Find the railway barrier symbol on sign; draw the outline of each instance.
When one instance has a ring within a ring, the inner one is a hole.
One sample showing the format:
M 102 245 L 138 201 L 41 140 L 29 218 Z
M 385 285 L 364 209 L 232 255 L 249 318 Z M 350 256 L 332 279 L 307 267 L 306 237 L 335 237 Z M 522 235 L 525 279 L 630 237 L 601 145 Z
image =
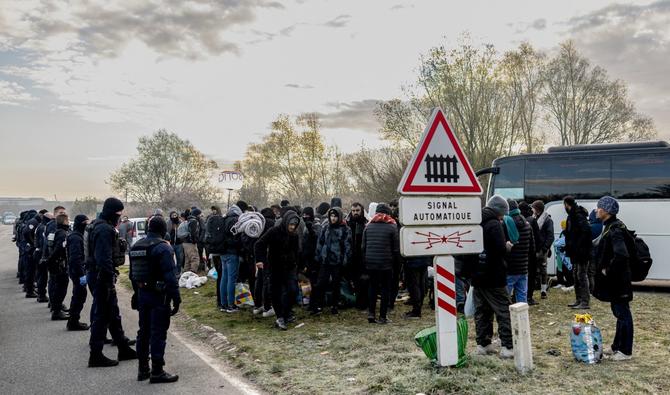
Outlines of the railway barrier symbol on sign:
M 457 182 L 459 178 L 458 171 L 458 160 L 454 154 L 454 156 L 432 155 L 427 155 L 425 159 L 426 167 L 426 172 L 425 177 L 428 183 L 433 182 L 448 183 Z

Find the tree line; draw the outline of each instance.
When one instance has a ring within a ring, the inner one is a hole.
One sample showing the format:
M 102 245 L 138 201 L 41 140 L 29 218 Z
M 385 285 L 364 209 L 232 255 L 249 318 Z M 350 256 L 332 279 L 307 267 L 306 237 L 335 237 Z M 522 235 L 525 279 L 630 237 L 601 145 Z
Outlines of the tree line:
M 469 160 L 476 169 L 488 167 L 495 158 L 521 153 L 541 152 L 548 144 L 569 145 L 648 140 L 657 136 L 652 119 L 637 112 L 623 81 L 614 79 L 578 51 L 572 41 L 561 42 L 557 52 L 550 56 L 525 42 L 512 50 L 499 53 L 492 44 L 477 45 L 465 34 L 455 47 L 437 46 L 421 56 L 415 81 L 403 87 L 403 97 L 377 103 L 374 114 L 380 125 L 378 133 L 385 144 L 379 147 L 362 147 L 356 152 L 344 154 L 336 145 L 326 145 L 322 133 L 322 125 L 317 114 L 307 113 L 296 116 L 281 114 L 271 123 L 271 132 L 258 141 L 248 145 L 244 158 L 235 164 L 236 169 L 244 174 L 245 182 L 239 194 L 242 199 L 263 207 L 284 198 L 303 205 L 315 205 L 336 195 L 352 201 L 388 201 L 396 197 L 396 187 L 434 106 L 443 109 Z M 210 171 L 217 167 L 187 141 L 165 131 L 160 131 L 152 137 L 142 137 L 138 146 L 138 155 L 111 176 L 110 183 L 115 191 L 138 202 L 161 202 L 163 207 L 174 207 L 184 203 L 205 205 L 221 198 L 209 182 Z

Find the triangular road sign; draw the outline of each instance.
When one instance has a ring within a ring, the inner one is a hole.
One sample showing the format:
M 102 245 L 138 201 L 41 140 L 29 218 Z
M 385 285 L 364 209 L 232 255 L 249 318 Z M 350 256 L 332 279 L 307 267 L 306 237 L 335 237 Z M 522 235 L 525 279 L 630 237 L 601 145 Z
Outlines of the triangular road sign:
M 453 195 L 478 195 L 482 194 L 482 189 L 469 162 L 463 153 L 458 142 L 441 109 L 437 107 L 433 112 L 417 148 L 408 166 L 398 187 L 398 192 L 402 194 Z

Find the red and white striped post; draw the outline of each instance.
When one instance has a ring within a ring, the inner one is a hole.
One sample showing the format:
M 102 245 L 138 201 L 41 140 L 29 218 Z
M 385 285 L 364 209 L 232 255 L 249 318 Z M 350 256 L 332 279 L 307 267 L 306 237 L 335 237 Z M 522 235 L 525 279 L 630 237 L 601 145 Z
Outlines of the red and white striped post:
M 458 361 L 457 317 L 455 283 L 454 260 L 452 256 L 437 256 L 434 258 L 435 280 L 435 286 L 437 337 L 438 360 L 439 366 L 455 366 Z

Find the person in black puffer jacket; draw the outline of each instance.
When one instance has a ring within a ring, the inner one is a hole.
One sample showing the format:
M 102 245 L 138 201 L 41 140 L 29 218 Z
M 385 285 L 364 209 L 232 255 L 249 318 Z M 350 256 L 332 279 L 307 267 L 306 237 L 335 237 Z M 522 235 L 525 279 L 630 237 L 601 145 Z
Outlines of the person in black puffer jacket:
M 260 269 L 265 269 L 265 264 L 269 264 L 271 284 L 272 304 L 277 318 L 275 325 L 282 330 L 287 330 L 287 324 L 296 320 L 290 309 L 297 298 L 297 274 L 296 270 L 299 257 L 299 236 L 297 231 L 300 219 L 294 211 L 290 210 L 284 214 L 280 225 L 271 227 L 256 243 L 254 249 L 257 262 L 256 266 Z
M 532 207 L 526 202 L 523 201 L 519 203 L 519 210 L 530 226 L 532 232 L 534 243 L 532 244 L 535 255 L 529 256 L 528 269 L 527 303 L 530 305 L 536 305 L 539 303 L 533 299 L 533 294 L 539 284 L 538 253 L 541 249 L 540 229 L 536 219 L 533 215 Z
M 588 211 L 581 206 L 578 205 L 574 198 L 567 195 L 564 199 L 564 205 L 565 209 L 568 214 L 567 225 L 565 232 L 566 242 L 566 256 L 570 258 L 573 266 L 573 270 L 576 301 L 568 306 L 574 309 L 582 310 L 590 308 L 590 292 L 588 280 L 588 264 L 591 257 L 592 240 L 591 237 L 591 229 L 588 219 Z
M 316 287 L 312 291 L 312 296 L 310 299 L 310 309 L 312 314 L 316 314 L 320 312 L 327 286 L 330 280 L 332 299 L 331 314 L 338 314 L 338 305 L 340 297 L 341 277 L 343 268 L 349 265 L 352 253 L 351 240 L 352 242 L 351 230 L 347 225 L 341 209 L 337 207 L 329 209 L 328 216 L 328 222 L 321 230 L 317 243 L 315 255 L 315 259 L 319 262 L 320 266 Z
M 528 275 L 529 259 L 535 256 L 534 239 L 531 227 L 519 210 L 517 202 L 513 200 L 508 200 L 510 211 L 510 216 L 513 220 L 516 231 L 517 239 L 512 241 L 513 246 L 510 252 L 506 255 L 507 271 L 507 287 L 510 294 L 514 293 L 516 303 L 522 302 L 527 303 Z
M 368 323 L 378 322 L 382 324 L 388 323 L 387 312 L 389 305 L 390 290 L 393 273 L 393 267 L 397 266 L 400 258 L 399 237 L 396 221 L 391 216 L 391 210 L 388 205 L 380 203 L 377 207 L 375 215 L 367 226 L 364 232 L 362 246 L 365 266 L 370 278 L 368 301 Z M 375 314 L 377 296 L 381 292 L 380 318 L 377 322 Z
M 505 233 L 501 222 L 503 218 L 509 211 L 509 206 L 506 200 L 498 195 L 494 195 L 489 200 L 486 207 L 482 208 L 482 220 L 481 225 L 483 229 L 484 249 L 479 260 L 473 276 L 476 336 L 477 348 L 476 353 L 480 355 L 492 354 L 497 352 L 491 341 L 493 334 L 493 323 L 494 313 L 498 324 L 498 331 L 502 346 L 500 353 L 502 358 L 513 358 L 513 348 L 510 313 L 509 314 L 510 297 L 506 287 L 506 279 L 507 271 L 504 259 L 506 254 L 511 250 L 512 244 L 506 240 Z

